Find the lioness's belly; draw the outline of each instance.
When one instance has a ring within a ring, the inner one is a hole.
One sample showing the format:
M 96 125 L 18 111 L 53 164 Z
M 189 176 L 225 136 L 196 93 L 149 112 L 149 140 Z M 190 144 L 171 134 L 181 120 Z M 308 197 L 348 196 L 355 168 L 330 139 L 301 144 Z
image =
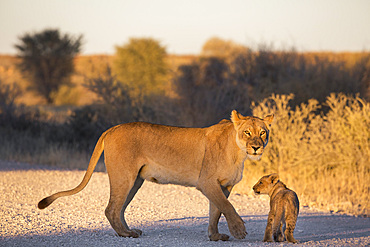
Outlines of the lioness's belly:
M 156 164 L 147 164 L 143 166 L 140 172 L 140 176 L 144 179 L 157 183 L 162 184 L 176 184 L 186 186 L 195 187 L 199 176 L 200 171 L 197 170 L 187 169 L 187 167 L 176 167 L 176 165 L 168 166 L 163 166 Z

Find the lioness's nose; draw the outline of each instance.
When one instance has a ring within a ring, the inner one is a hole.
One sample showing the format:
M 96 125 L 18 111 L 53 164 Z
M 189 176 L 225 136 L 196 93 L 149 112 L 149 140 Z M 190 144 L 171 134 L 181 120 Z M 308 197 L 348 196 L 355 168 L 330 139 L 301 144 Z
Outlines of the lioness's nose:
M 258 146 L 252 146 L 252 148 L 253 148 L 256 153 L 259 148 L 260 150 L 260 147 Z

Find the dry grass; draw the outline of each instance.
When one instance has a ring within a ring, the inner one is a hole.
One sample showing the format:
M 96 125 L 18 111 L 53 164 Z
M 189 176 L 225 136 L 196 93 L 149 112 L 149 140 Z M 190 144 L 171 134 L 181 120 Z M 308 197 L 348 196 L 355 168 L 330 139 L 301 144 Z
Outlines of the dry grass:
M 348 97 L 342 94 L 337 95 L 333 94 L 328 97 L 324 106 L 329 108 L 328 114 L 317 114 L 320 107 L 317 101 L 312 99 L 306 104 L 302 104 L 294 109 L 290 109 L 289 102 L 294 95 L 274 95 L 253 106 L 253 115 L 264 116 L 274 111 L 275 116 L 269 147 L 260 162 L 246 161 L 245 172 L 245 179 L 236 190 L 251 193 L 250 189 L 260 176 L 274 172 L 278 172 L 282 180 L 291 188 L 297 192 L 303 205 L 308 205 L 335 211 L 364 215 L 369 215 L 370 169 L 370 104 L 359 98 Z
M 0 154 L 1 160 L 18 161 L 34 164 L 43 164 L 71 169 L 86 169 L 91 155 L 89 152 L 82 151 L 77 148 L 70 145 L 63 144 L 51 143 L 43 136 L 36 137 L 32 133 L 24 132 L 12 131 L 7 128 L 0 127 L 0 132 L 6 145 L 0 145 Z M 98 171 L 105 171 L 104 163 L 100 161 L 96 169 Z

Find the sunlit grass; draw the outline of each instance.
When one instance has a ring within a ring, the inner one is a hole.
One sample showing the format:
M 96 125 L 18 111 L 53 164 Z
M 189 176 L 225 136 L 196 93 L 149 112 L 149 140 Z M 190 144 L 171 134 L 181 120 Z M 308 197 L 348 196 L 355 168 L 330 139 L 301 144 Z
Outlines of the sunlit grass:
M 329 111 L 324 115 L 317 110 L 321 107 L 316 100 L 311 100 L 306 104 L 302 104 L 295 109 L 290 109 L 289 102 L 294 95 L 274 95 L 253 107 L 253 115 L 264 116 L 273 112 L 275 117 L 271 133 L 271 137 L 267 151 L 259 162 L 246 161 L 244 179 L 237 189 L 251 194 L 250 187 L 263 175 L 274 172 L 278 172 L 282 180 L 291 188 L 296 191 L 304 205 L 313 206 L 333 211 L 369 215 L 370 169 L 370 104 L 359 98 L 348 97 L 342 94 L 337 95 L 332 94 L 327 99 L 323 107 L 328 107 Z

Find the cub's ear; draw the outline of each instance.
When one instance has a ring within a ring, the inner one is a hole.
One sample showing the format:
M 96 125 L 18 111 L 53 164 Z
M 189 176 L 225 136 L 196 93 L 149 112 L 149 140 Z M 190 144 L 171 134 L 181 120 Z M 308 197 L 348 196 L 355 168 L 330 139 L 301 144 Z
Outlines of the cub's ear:
M 279 178 L 278 174 L 276 173 L 274 173 L 269 176 L 270 178 L 271 183 L 273 183 L 273 184 L 277 182 L 278 182 Z
M 272 121 L 273 123 L 274 115 L 272 114 L 267 116 L 263 119 L 263 120 L 267 127 L 270 129 L 271 127 Z

